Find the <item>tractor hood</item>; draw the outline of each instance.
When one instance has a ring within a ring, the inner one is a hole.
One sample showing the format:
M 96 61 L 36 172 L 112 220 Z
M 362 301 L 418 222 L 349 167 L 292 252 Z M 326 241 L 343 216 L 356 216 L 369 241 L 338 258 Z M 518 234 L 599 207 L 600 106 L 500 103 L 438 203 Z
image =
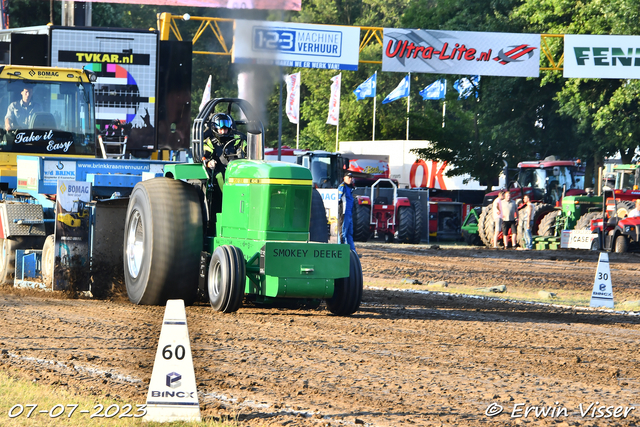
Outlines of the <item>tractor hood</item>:
M 229 163 L 226 173 L 226 176 L 230 183 L 244 183 L 246 182 L 233 182 L 238 179 L 257 180 L 298 180 L 309 181 L 307 185 L 311 185 L 312 176 L 310 170 L 301 166 L 290 163 L 255 160 L 237 160 Z M 245 183 L 253 183 L 253 181 L 248 181 Z

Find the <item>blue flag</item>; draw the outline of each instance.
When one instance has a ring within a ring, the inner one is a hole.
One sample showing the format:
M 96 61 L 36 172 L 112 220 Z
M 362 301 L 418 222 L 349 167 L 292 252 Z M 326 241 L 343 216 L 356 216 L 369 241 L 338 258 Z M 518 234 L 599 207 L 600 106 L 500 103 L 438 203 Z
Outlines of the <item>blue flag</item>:
M 439 79 L 418 93 L 423 97 L 423 100 L 435 100 L 444 99 L 446 94 L 446 79 Z
M 472 76 L 470 79 L 464 78 L 455 81 L 453 85 L 454 89 L 458 91 L 459 95 L 458 99 L 464 98 L 468 98 L 471 94 L 475 92 L 476 98 L 478 97 L 478 91 L 480 76 Z
M 360 85 L 353 91 L 356 96 L 358 101 L 363 100 L 368 97 L 376 97 L 377 77 L 377 73 L 373 73 L 375 74 Z
M 410 84 L 409 75 L 407 75 L 399 84 L 382 102 L 384 104 L 409 96 L 410 92 Z

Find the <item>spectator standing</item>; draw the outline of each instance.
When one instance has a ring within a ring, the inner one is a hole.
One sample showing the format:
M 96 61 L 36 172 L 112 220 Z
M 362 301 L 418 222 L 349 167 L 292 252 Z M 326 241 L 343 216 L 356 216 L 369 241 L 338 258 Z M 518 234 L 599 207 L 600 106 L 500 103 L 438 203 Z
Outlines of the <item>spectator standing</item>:
M 494 222 L 494 226 L 493 247 L 497 249 L 498 235 L 501 230 L 502 222 L 501 207 L 501 203 L 504 197 L 505 190 L 500 190 L 497 197 L 493 202 L 492 209 L 492 213 Z
M 532 232 L 533 218 L 535 209 L 528 195 L 525 195 L 523 198 L 524 207 L 522 208 L 520 218 L 522 224 L 522 228 L 524 233 L 525 243 L 525 250 L 532 250 Z
M 348 243 L 350 246 L 352 251 L 356 251 L 353 238 L 353 220 L 352 216 L 353 206 L 353 197 L 352 193 L 353 181 L 353 177 L 352 173 L 347 173 L 344 177 L 343 181 L 338 188 L 338 199 L 342 206 L 343 214 L 343 218 L 340 243 Z
M 640 217 L 640 199 L 636 199 L 635 204 L 635 209 L 631 210 L 628 215 L 629 218 L 634 217 Z
M 511 239 L 512 241 L 512 247 L 516 247 L 516 242 L 517 228 L 516 230 L 517 207 L 515 203 L 511 198 L 510 191 L 505 191 L 504 198 L 501 202 L 502 227 L 504 246 L 506 250 L 508 246 L 508 232 L 510 228 L 512 233 Z

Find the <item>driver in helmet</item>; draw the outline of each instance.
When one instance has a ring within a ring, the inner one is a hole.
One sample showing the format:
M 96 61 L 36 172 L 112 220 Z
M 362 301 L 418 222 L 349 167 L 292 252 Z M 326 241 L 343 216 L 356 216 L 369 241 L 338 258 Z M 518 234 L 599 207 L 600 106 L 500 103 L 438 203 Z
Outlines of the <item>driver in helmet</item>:
M 216 181 L 221 189 L 223 188 L 225 170 L 230 158 L 239 157 L 238 150 L 242 150 L 242 139 L 235 131 L 235 123 L 229 114 L 222 113 L 217 113 L 212 118 L 210 127 L 204 134 L 202 163 L 212 171 Z

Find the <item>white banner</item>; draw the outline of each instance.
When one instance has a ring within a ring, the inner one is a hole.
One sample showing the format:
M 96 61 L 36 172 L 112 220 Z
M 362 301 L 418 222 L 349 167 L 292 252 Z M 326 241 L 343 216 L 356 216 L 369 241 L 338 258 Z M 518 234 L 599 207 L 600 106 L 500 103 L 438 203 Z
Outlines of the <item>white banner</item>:
M 232 63 L 243 63 L 325 69 L 357 70 L 359 58 L 360 27 L 335 26 L 262 21 L 235 20 L 234 43 L 232 57 Z
M 301 72 L 285 76 L 285 81 L 287 86 L 286 113 L 291 123 L 298 124 L 299 120 L 299 113 L 300 91 L 300 78 Z
M 212 76 L 210 75 L 206 84 L 203 94 L 202 100 L 199 109 L 200 112 L 209 101 L 210 101 L 211 97 L 211 82 Z
M 590 250 L 592 245 L 593 240 L 597 237 L 597 233 L 593 233 L 589 230 L 563 230 L 561 237 L 561 248 L 584 249 Z
M 329 111 L 328 118 L 326 123 L 332 125 L 338 125 L 339 122 L 340 104 L 341 74 L 340 74 L 330 79 L 332 80 L 331 91 L 329 106 Z
M 539 77 L 540 35 L 530 34 L 450 31 L 398 29 L 384 28 L 382 71 L 391 72 L 412 72 L 446 74 L 504 76 L 522 77 Z
M 601 78 L 624 79 L 640 79 L 640 36 L 600 35 L 564 35 L 564 78 Z

